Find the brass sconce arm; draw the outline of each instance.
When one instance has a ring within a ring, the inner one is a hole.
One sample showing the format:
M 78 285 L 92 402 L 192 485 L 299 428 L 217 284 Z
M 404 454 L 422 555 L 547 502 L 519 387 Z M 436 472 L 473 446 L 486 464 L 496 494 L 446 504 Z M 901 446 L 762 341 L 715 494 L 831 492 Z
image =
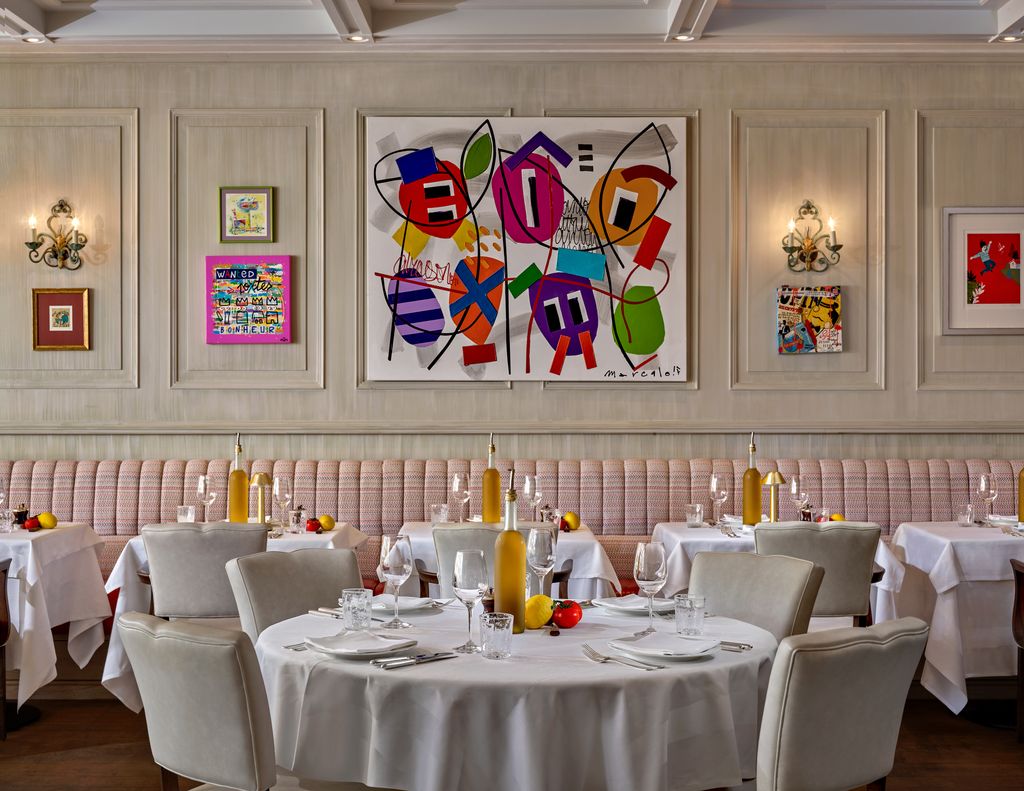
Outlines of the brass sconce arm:
M 88 242 L 87 236 L 78 229 L 78 221 L 70 204 L 63 198 L 51 207 L 50 216 L 46 221 L 48 232 L 37 232 L 34 217 L 30 221 L 30 241 L 24 242 L 29 250 L 29 260 L 34 263 L 42 262 L 51 267 L 72 270 L 78 269 L 82 262 L 80 251 L 84 249 Z

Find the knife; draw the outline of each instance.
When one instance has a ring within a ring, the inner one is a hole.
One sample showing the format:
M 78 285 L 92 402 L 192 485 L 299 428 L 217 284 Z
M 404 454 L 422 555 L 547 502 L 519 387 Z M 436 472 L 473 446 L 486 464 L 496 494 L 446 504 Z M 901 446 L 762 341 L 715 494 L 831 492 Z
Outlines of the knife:
M 456 658 L 457 654 L 451 653 L 440 653 L 420 658 L 409 658 L 405 660 L 378 665 L 380 669 L 388 670 L 420 664 L 435 661 Z
M 421 659 L 432 656 L 434 654 L 424 653 L 412 656 L 395 656 L 371 660 L 371 664 L 377 666 L 381 666 L 393 663 L 395 662 L 406 661 L 410 659 Z

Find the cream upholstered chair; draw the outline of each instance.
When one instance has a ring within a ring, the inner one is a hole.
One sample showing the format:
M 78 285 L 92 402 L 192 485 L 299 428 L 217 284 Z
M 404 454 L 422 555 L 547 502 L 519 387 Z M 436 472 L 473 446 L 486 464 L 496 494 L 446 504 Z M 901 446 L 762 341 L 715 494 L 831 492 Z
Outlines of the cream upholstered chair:
M 780 640 L 791 635 L 805 633 L 823 575 L 822 569 L 809 561 L 783 556 L 763 556 L 751 553 L 721 552 L 703 552 L 696 555 L 692 566 L 689 594 L 706 596 L 706 607 L 708 612 L 745 621 L 765 629 Z
M 142 613 L 127 613 L 118 618 L 118 627 L 141 693 L 153 759 L 161 768 L 162 789 L 177 789 L 177 775 L 213 785 L 243 791 L 266 791 L 276 784 L 275 754 L 269 707 L 253 644 L 241 633 L 188 622 L 170 622 Z
M 254 644 L 262 631 L 271 625 L 322 606 L 335 607 L 343 589 L 362 587 L 355 551 L 347 549 L 305 549 L 292 552 L 267 552 L 230 559 L 226 565 L 227 574 L 237 607 L 242 627 Z
M 854 617 L 858 625 L 866 626 L 870 610 L 870 588 L 874 573 L 874 558 L 882 530 L 876 523 L 854 522 L 829 522 L 825 523 L 786 522 L 768 526 L 762 526 L 755 531 L 756 552 L 760 555 L 781 555 L 808 560 L 824 569 L 824 577 L 814 605 L 812 617 Z
M 141 530 L 147 554 L 153 599 L 153 614 L 166 618 L 206 618 L 235 619 L 233 623 L 224 622 L 220 625 L 238 627 L 238 612 L 225 568 L 228 559 L 266 551 L 267 533 L 265 526 L 229 523 L 193 524 L 176 523 L 146 526 Z
M 905 618 L 866 628 L 848 627 L 786 638 L 781 644 L 772 668 L 761 725 L 757 761 L 757 791 L 843 791 L 867 784 L 882 788 L 892 767 L 907 693 L 926 644 L 929 627 L 919 619 Z

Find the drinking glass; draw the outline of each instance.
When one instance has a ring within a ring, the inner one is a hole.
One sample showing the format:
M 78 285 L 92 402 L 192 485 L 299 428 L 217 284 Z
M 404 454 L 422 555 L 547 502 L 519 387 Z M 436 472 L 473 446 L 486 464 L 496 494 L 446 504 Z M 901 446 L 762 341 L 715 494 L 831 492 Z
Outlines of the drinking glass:
M 543 494 L 540 488 L 539 481 L 536 475 L 525 475 L 523 479 L 523 493 L 525 501 L 535 510 L 540 504 L 543 498 Z
M 714 506 L 714 525 L 720 525 L 721 521 L 721 507 L 728 497 L 728 490 L 725 477 L 716 473 L 711 475 L 710 488 L 711 496 Z
M 433 525 L 447 523 L 449 518 L 448 506 L 446 502 L 441 504 L 433 504 L 430 506 L 431 524 Z
M 480 617 L 481 649 L 484 657 L 490 659 L 505 659 L 511 656 L 511 650 L 513 626 L 513 616 L 506 613 L 483 613 Z
M 794 474 L 790 479 L 789 490 L 791 500 L 798 513 L 809 505 L 809 494 L 806 492 L 800 475 Z
M 675 607 L 675 616 L 676 632 L 685 635 L 702 635 L 705 612 L 705 597 L 685 594 L 679 594 L 674 597 Z
M 411 625 L 401 620 L 399 616 L 399 589 L 408 579 L 411 575 L 413 564 L 413 559 L 410 542 L 408 536 L 383 536 L 380 553 L 380 569 L 385 581 L 391 585 L 394 598 L 394 616 L 392 620 L 384 624 L 382 628 L 395 629 L 409 628 Z
M 288 511 L 287 532 L 292 533 L 300 533 L 304 532 L 305 527 L 304 523 L 305 519 L 305 511 L 301 506 L 300 508 Z
M 994 501 L 998 495 L 998 489 L 996 480 L 994 476 L 990 474 L 981 474 L 978 480 L 977 493 L 986 504 L 986 520 L 990 519 L 992 515 L 992 506 Z
M 286 518 L 288 515 L 288 510 L 293 498 L 293 486 L 291 477 L 283 476 L 275 476 L 273 482 L 273 497 L 278 506 L 280 515 L 280 520 L 282 524 L 286 523 Z
M 555 552 L 554 530 L 547 526 L 530 529 L 527 544 L 527 561 L 537 577 L 538 585 L 537 589 L 539 593 L 544 593 L 544 579 L 553 569 L 556 561 Z
M 371 622 L 371 590 L 364 588 L 348 588 L 342 590 L 342 597 L 337 600 L 342 610 L 342 623 L 345 629 L 351 631 L 360 631 L 369 629 Z
M 468 475 L 458 473 L 453 476 L 451 489 L 454 501 L 459 504 L 459 522 L 463 522 L 463 511 L 465 506 L 469 501 L 471 496 L 469 486 Z
M 481 649 L 471 640 L 473 608 L 490 586 L 485 556 L 482 550 L 460 550 L 455 555 L 453 579 L 453 589 L 456 597 L 466 605 L 468 621 L 467 642 L 453 649 L 456 653 L 476 653 Z
M 685 506 L 685 516 L 686 522 L 689 527 L 699 527 L 703 525 L 703 506 L 700 504 L 689 504 Z
M 179 505 L 177 508 L 177 522 L 182 523 L 194 523 L 196 518 L 196 509 L 194 505 Z
M 212 489 L 212 482 L 209 475 L 199 475 L 197 482 L 197 493 L 199 500 L 204 505 L 204 521 L 208 521 L 208 510 L 217 497 L 217 493 Z
M 648 543 L 637 543 L 634 565 L 634 578 L 638 588 L 649 598 L 649 616 L 648 627 L 637 635 L 641 636 L 654 633 L 654 614 L 653 603 L 655 594 L 664 586 L 667 574 L 665 549 L 663 543 L 656 541 L 652 541 Z
M 966 503 L 957 510 L 957 522 L 960 527 L 968 527 L 972 526 L 974 522 L 973 505 L 970 503 Z
M 9 533 L 13 531 L 14 525 L 12 512 L 9 510 L 0 509 L 0 533 Z

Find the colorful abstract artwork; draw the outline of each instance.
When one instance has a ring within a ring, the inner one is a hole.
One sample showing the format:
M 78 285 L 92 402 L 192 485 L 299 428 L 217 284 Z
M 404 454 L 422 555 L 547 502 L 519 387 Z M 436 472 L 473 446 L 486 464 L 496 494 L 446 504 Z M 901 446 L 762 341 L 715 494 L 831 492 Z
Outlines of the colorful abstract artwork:
M 686 126 L 682 118 L 530 118 L 370 117 L 366 119 L 365 340 L 365 373 L 367 380 L 438 381 L 507 380 L 618 381 L 683 381 L 686 377 Z
M 966 290 L 967 302 L 971 305 L 1021 305 L 1021 282 L 1020 233 L 967 233 Z
M 290 343 L 290 256 L 208 256 L 206 260 L 206 310 L 207 314 L 206 339 L 208 344 Z
M 220 233 L 222 242 L 274 242 L 273 203 L 273 187 L 221 187 L 220 192 Z
M 841 352 L 843 348 L 840 286 L 780 286 L 777 290 L 778 320 L 778 350 L 780 354 L 795 354 Z

